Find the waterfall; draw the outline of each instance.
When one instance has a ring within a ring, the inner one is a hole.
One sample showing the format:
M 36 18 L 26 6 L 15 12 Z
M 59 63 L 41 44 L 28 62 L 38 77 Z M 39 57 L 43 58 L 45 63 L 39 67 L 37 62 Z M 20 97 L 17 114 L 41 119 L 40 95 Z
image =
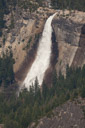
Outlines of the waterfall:
M 52 43 L 51 39 L 52 33 L 52 28 L 51 24 L 53 17 L 57 14 L 54 14 L 48 18 L 45 24 L 41 39 L 39 42 L 39 44 L 37 52 L 36 58 L 29 71 L 23 83 L 24 86 L 29 90 L 30 85 L 34 84 L 36 77 L 37 77 L 39 84 L 40 86 L 42 83 L 44 78 L 45 72 L 49 66 L 50 64 L 51 51 Z

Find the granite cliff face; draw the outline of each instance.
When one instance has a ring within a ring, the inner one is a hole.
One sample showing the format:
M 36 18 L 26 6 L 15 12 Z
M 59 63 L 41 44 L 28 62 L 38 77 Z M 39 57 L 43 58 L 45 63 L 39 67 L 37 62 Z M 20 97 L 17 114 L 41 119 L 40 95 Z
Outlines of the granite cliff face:
M 51 115 L 47 117 L 45 117 L 39 120 L 37 125 L 36 127 L 36 123 L 32 123 L 28 128 L 85 128 L 85 118 L 83 110 L 85 107 L 85 99 L 82 99 L 80 98 L 74 101 L 73 102 L 69 101 L 61 106 L 58 107 L 54 109 Z
M 28 10 L 22 10 L 16 7 L 16 8 L 15 12 L 11 12 L 14 14 L 5 15 L 4 18 L 6 22 L 6 28 L 3 29 L 3 35 L 0 39 L 0 45 L 3 47 L 0 47 L 0 56 L 4 51 L 5 53 L 6 49 L 11 49 L 13 53 L 13 56 L 15 60 L 14 68 L 15 76 L 16 80 L 21 83 L 24 79 L 29 69 L 35 58 L 37 49 L 38 47 L 38 43 L 42 33 L 44 26 L 45 22 L 49 16 L 55 13 L 55 10 L 47 8 L 43 8 L 41 7 L 37 9 L 38 10 L 32 13 L 29 12 L 29 8 Z M 10 23 L 12 16 L 10 15 L 13 15 L 14 25 L 14 27 L 12 28 L 10 28 Z
M 39 9 L 31 14 L 30 14 L 29 10 L 25 11 L 23 9 L 23 13 L 22 14 L 18 7 L 14 13 L 13 11 L 14 21 L 14 28 L 10 29 L 10 24 L 11 14 L 4 16 L 4 18 L 6 21 L 6 28 L 2 30 L 4 34 L 2 38 L 0 38 L 0 45 L 2 45 L 2 47 L 0 47 L 0 53 L 1 53 L 7 49 L 12 49 L 14 58 L 15 60 L 14 69 L 16 80 L 22 82 L 26 76 L 27 72 L 29 71 L 30 67 L 33 62 L 35 58 L 39 40 L 41 36 L 44 26 L 45 22 L 48 17 L 56 12 L 56 10 L 51 9 L 47 8 L 40 8 L 42 7 L 38 8 Z M 52 36 L 52 40 L 53 44 L 52 51 L 51 64 L 46 73 L 46 79 L 48 84 L 49 82 L 49 78 L 51 75 L 53 69 L 55 66 L 58 73 L 61 70 L 64 75 L 65 73 L 67 64 L 74 67 L 80 66 L 82 67 L 85 62 L 85 53 L 84 55 L 85 47 L 85 13 L 83 12 L 75 11 L 77 12 L 70 12 L 66 10 L 65 9 L 64 14 L 61 10 L 57 10 L 57 14 L 56 15 L 52 22 L 52 26 L 54 31 L 54 33 Z M 57 61 L 56 60 L 56 56 L 58 56 Z M 4 41 L 4 46 L 3 44 Z
M 72 11 L 71 16 L 68 11 L 65 11 L 63 16 L 63 12 L 61 11 L 59 11 L 57 15 L 55 17 L 52 23 L 53 29 L 55 33 L 56 39 L 57 44 L 58 42 L 58 50 L 59 52 L 58 61 L 56 65 L 57 72 L 59 72 L 60 69 L 64 75 L 65 73 L 66 65 L 69 64 L 67 65 L 71 66 L 75 67 L 80 66 L 82 67 L 85 62 L 85 56 L 84 52 L 85 46 L 85 13 L 83 12 L 73 12 Z

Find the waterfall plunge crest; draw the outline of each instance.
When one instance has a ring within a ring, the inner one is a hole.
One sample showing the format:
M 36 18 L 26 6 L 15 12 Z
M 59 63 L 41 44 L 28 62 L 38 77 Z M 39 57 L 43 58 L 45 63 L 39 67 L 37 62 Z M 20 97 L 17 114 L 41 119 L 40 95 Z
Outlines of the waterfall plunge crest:
M 34 84 L 36 77 L 37 77 L 39 84 L 40 85 L 42 84 L 44 77 L 45 72 L 49 66 L 50 65 L 51 49 L 52 43 L 51 39 L 52 33 L 52 28 L 51 24 L 53 17 L 57 14 L 54 14 L 48 18 L 45 24 L 41 39 L 39 42 L 39 46 L 37 51 L 37 55 L 35 60 L 30 69 L 23 83 L 23 84 L 29 91 L 29 87 L 33 84 Z

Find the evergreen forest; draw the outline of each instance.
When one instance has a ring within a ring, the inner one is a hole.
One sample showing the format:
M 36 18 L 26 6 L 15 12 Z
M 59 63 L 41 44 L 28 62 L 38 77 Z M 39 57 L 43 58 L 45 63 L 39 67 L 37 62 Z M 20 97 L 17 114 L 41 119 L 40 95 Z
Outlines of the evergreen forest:
M 66 75 L 66 79 L 60 72 L 58 77 L 57 74 L 55 70 L 54 71 L 52 79 L 52 86 L 50 89 L 43 81 L 42 90 L 39 85 L 36 77 L 35 84 L 31 86 L 30 85 L 30 89 L 28 92 L 25 88 L 24 91 L 19 94 L 19 98 L 13 89 L 12 91 L 9 91 L 9 89 L 7 94 L 7 88 L 5 93 L 3 92 L 0 93 L 0 124 L 5 124 L 5 128 L 27 128 L 32 122 L 36 122 L 37 125 L 38 120 L 44 116 L 50 117 L 54 108 L 65 103 L 65 102 L 69 100 L 73 101 L 76 98 L 80 97 L 85 98 L 85 64 L 81 70 L 81 68 L 73 69 L 68 67 L 70 66 L 67 66 Z M 13 85 L 15 84 L 11 84 L 11 87 L 15 86 Z

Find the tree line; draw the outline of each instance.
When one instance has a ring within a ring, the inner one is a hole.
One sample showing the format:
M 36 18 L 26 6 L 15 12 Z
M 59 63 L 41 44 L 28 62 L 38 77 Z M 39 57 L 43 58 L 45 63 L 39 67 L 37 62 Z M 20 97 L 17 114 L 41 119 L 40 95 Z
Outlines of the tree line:
M 9 53 L 7 50 L 5 55 L 4 53 L 2 57 L 0 57 L 0 86 L 3 87 L 1 86 L 6 87 L 7 87 L 13 83 L 14 81 L 14 75 L 13 66 L 14 62 L 13 55 L 11 51 Z
M 6 94 L 0 93 L 0 122 L 1 124 L 5 124 L 5 128 L 26 128 L 32 123 L 30 122 L 36 122 L 36 125 L 38 120 L 44 116 L 48 116 L 48 117 L 52 114 L 52 110 L 56 107 L 64 103 L 69 100 L 72 100 L 80 96 L 83 98 L 85 97 L 85 64 L 82 69 L 80 68 L 75 69 L 71 68 L 68 67 L 70 66 L 67 66 L 66 71 L 66 77 L 64 77 L 60 71 L 59 76 L 57 76 L 56 70 L 54 70 L 52 80 L 52 87 L 49 88 L 45 83 L 44 81 L 42 85 L 42 90 L 40 87 L 38 83 L 38 79 L 36 78 L 34 85 L 30 86 L 29 92 L 25 88 L 24 91 L 20 93 L 19 97 L 16 97 L 14 93 L 13 93 L 8 99 Z
M 82 1 L 78 0 L 51 0 L 52 6 L 57 9 L 63 9 L 61 10 L 65 9 L 74 10 L 85 11 L 85 0 L 80 0 Z

